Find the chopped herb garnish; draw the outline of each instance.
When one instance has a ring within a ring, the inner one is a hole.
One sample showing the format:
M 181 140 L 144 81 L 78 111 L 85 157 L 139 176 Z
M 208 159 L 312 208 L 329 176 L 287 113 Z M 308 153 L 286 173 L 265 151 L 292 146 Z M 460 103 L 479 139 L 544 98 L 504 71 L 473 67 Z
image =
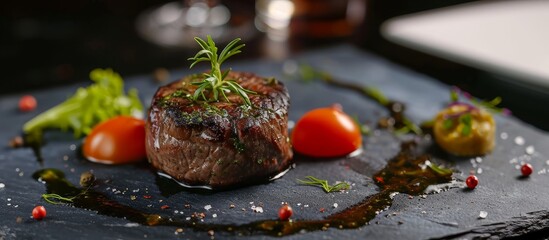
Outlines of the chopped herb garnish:
M 443 123 L 443 127 L 445 130 L 449 130 L 450 129 L 454 126 L 454 120 L 450 118 L 448 118 L 444 120 Z
M 90 79 L 96 83 L 84 88 L 78 89 L 76 93 L 64 102 L 42 113 L 24 124 L 23 129 L 26 135 L 41 136 L 44 129 L 55 128 L 66 130 L 70 129 L 74 131 L 75 137 L 79 137 L 90 132 L 93 127 L 100 122 L 119 115 L 141 115 L 143 107 L 138 97 L 136 89 L 130 89 L 127 96 L 124 92 L 123 80 L 120 75 L 111 69 L 96 69 L 90 72 Z
M 460 123 L 463 127 L 461 133 L 463 136 L 467 136 L 471 133 L 472 125 L 472 118 L 470 113 L 467 113 L 463 114 L 459 117 Z
M 207 35 L 207 41 L 195 36 L 195 41 L 199 44 L 202 49 L 194 57 L 187 59 L 194 62 L 190 65 L 190 69 L 199 62 L 209 61 L 211 65 L 211 70 L 207 73 L 203 73 L 203 81 L 194 82 L 191 84 L 198 86 L 193 95 L 192 94 L 192 99 L 196 101 L 201 98 L 205 101 L 219 101 L 219 94 L 229 103 L 229 100 L 226 93 L 232 93 L 241 97 L 245 105 L 251 105 L 251 102 L 247 94 L 254 94 L 256 93 L 242 87 L 234 80 L 230 79 L 226 79 L 231 69 L 223 71 L 221 69 L 222 63 L 230 57 L 241 52 L 240 49 L 246 45 L 243 44 L 237 45 L 241 39 L 239 38 L 233 40 L 225 47 L 219 55 L 217 54 L 218 49 L 215 44 L 210 35 Z
M 450 175 L 454 172 L 451 169 L 445 168 L 442 167 L 429 161 L 429 162 L 425 164 L 433 171 L 438 174 L 442 176 L 449 175 Z
M 379 89 L 371 87 L 364 87 L 363 90 L 364 93 L 369 96 L 377 102 L 382 105 L 386 105 L 390 102 L 388 99 Z
M 400 129 L 406 129 L 410 130 L 403 133 L 405 133 L 412 132 L 418 135 L 422 134 L 422 132 L 421 128 L 409 119 L 408 118 L 404 118 L 403 120 L 404 126 Z
M 451 103 L 455 103 L 460 102 L 459 95 L 460 93 L 474 105 L 477 107 L 482 108 L 495 113 L 499 113 L 507 115 L 511 113 L 509 109 L 505 108 L 501 108 L 497 106 L 502 102 L 502 98 L 500 97 L 496 97 L 490 101 L 486 101 L 482 100 L 472 97 L 469 93 L 465 92 L 460 89 L 454 86 L 450 92 L 450 99 Z
M 359 127 L 361 134 L 365 135 L 369 135 L 371 132 L 371 130 L 369 126 L 365 124 L 360 123 L 358 116 L 354 115 L 352 118 L 357 126 Z
M 302 184 L 313 186 L 316 186 L 320 187 L 327 193 L 339 191 L 346 190 L 350 188 L 349 184 L 345 182 L 341 182 L 334 185 L 329 185 L 328 181 L 326 180 L 319 179 L 315 177 L 311 176 L 305 176 L 306 180 L 296 179 Z

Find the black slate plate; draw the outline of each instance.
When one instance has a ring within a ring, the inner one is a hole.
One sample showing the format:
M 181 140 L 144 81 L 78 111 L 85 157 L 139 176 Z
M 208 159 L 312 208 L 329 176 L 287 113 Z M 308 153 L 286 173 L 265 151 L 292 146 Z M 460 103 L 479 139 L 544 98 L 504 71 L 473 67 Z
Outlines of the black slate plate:
M 401 138 L 384 131 L 378 131 L 365 138 L 365 152 L 358 157 L 314 162 L 297 162 L 297 167 L 275 182 L 227 191 L 210 193 L 182 191 L 173 187 L 166 189 L 159 178 L 145 165 L 106 166 L 89 162 L 80 157 L 78 151 L 80 140 L 74 140 L 70 133 L 54 132 L 46 134 L 47 144 L 43 148 L 44 168 L 56 168 L 65 172 L 69 181 L 77 185 L 81 172 L 93 170 L 99 181 L 94 189 L 121 203 L 145 212 L 161 214 L 182 222 L 194 212 L 205 212 L 204 223 L 238 225 L 266 219 L 276 219 L 281 202 L 289 202 L 294 208 L 294 219 L 319 219 L 340 211 L 361 201 L 378 190 L 370 177 L 372 173 L 384 167 L 385 162 L 398 152 Z M 497 146 L 493 153 L 480 158 L 462 159 L 443 156 L 441 162 L 457 170 L 453 177 L 463 181 L 470 171 L 475 171 L 480 180 L 479 186 L 472 192 L 457 187 L 440 193 L 411 198 L 404 194 L 396 195 L 392 206 L 375 217 L 369 225 L 350 230 L 340 230 L 331 228 L 326 231 L 302 232 L 284 237 L 290 239 L 418 239 L 444 237 L 452 234 L 456 237 L 493 236 L 506 237 L 515 234 L 535 233 L 549 226 L 543 222 L 549 208 L 549 177 L 547 173 L 549 141 L 548 135 L 510 117 L 497 116 Z M 0 190 L 0 239 L 31 239 L 35 238 L 56 239 L 141 239 L 180 238 L 187 239 L 210 238 L 206 232 L 185 228 L 183 232 L 176 234 L 177 227 L 165 226 L 150 227 L 136 224 L 124 219 L 105 216 L 96 212 L 63 205 L 50 205 L 39 198 L 45 191 L 44 185 L 31 178 L 32 173 L 41 169 L 30 149 L 11 149 L 3 146 L 0 150 L 0 182 L 5 185 Z M 407 114 L 416 122 L 430 119 L 448 100 L 449 87 L 423 76 L 394 65 L 380 58 L 345 45 L 303 54 L 297 58 L 329 72 L 343 80 L 377 87 L 389 97 L 407 103 Z M 374 122 L 386 113 L 383 108 L 355 93 L 330 87 L 321 83 L 306 83 L 290 80 L 282 74 L 283 62 L 259 61 L 232 64 L 234 70 L 251 71 L 264 76 L 274 76 L 285 82 L 290 92 L 292 104 L 289 118 L 294 122 L 308 110 L 340 102 L 348 114 L 358 116 L 360 120 Z M 77 86 L 31 92 L 38 100 L 39 106 L 36 112 L 22 113 L 17 111 L 18 95 L 0 97 L 0 113 L 2 117 L 0 128 L 0 141 L 7 142 L 10 138 L 19 134 L 22 124 L 36 114 L 57 104 L 73 93 Z M 311 174 L 332 181 L 343 180 L 352 183 L 352 189 L 343 193 L 324 194 L 321 189 L 299 185 L 295 180 Z M 146 106 L 158 86 L 148 76 L 126 77 L 126 87 L 137 87 Z M 530 178 L 519 179 L 520 172 L 516 168 L 521 161 L 532 163 L 535 170 Z M 46 205 L 48 216 L 41 222 L 30 218 L 32 208 L 38 204 Z M 214 238 L 234 238 L 235 234 L 217 231 Z M 191 73 L 184 70 L 171 72 L 174 79 Z M 264 213 L 252 212 L 251 206 L 263 206 Z M 248 238 L 268 239 L 276 237 L 258 234 Z M 489 214 L 485 219 L 478 219 L 480 210 Z M 361 166 L 358 171 L 353 171 L 348 165 Z M 523 145 L 516 144 L 517 137 L 525 140 Z M 535 148 L 532 154 L 525 153 L 528 147 Z M 525 225 L 520 231 L 511 227 Z M 170 209 L 160 209 L 167 204 Z M 326 208 L 322 214 L 319 208 Z

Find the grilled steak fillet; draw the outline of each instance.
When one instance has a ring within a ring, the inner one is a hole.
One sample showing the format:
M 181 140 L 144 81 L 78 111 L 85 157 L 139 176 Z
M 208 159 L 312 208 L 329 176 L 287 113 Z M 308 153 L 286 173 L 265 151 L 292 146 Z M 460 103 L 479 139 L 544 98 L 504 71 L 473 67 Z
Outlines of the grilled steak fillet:
M 196 88 L 191 82 L 199 81 L 200 75 L 193 75 L 159 88 L 153 98 L 146 125 L 146 145 L 149 162 L 156 168 L 182 182 L 194 186 L 209 186 L 213 188 L 223 188 L 238 184 L 249 184 L 263 181 L 288 168 L 291 163 L 292 153 L 289 141 L 287 123 L 288 119 L 289 95 L 283 84 L 273 79 L 262 78 L 251 73 L 231 72 L 227 78 L 233 79 L 243 87 L 258 94 L 248 94 L 253 106 L 244 106 L 241 98 L 233 94 L 228 95 L 230 103 L 221 98 L 219 102 L 192 101 L 190 97 Z

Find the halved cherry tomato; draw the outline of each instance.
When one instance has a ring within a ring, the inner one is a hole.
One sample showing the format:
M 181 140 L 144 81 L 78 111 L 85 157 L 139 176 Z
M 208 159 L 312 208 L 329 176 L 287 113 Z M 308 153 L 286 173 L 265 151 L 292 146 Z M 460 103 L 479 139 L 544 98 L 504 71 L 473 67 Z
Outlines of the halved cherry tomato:
M 305 114 L 296 124 L 292 134 L 292 143 L 295 151 L 305 155 L 316 157 L 334 157 L 346 155 L 358 149 L 362 144 L 362 136 L 359 128 L 353 119 L 343 112 L 340 105 L 335 105 L 331 107 L 315 109 Z
M 105 121 L 95 126 L 85 140 L 83 147 L 83 153 L 86 158 L 91 161 L 106 164 L 121 164 L 135 162 L 143 160 L 146 156 L 145 143 L 145 121 L 127 116 L 119 116 Z

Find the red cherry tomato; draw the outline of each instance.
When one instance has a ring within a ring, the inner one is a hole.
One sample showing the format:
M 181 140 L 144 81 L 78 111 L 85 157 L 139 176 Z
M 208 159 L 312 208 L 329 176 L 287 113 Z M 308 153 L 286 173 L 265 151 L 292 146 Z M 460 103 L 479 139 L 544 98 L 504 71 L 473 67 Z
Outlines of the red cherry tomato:
M 532 165 L 531 165 L 527 163 L 523 165 L 522 164 L 521 171 L 521 172 L 524 177 L 526 177 L 532 174 L 533 170 L 533 169 Z
M 466 184 L 469 189 L 473 189 L 477 186 L 479 181 L 478 182 L 478 178 L 474 175 L 470 175 L 466 180 Z
M 31 95 L 24 95 L 19 101 L 19 107 L 20 111 L 25 112 L 31 111 L 35 109 L 37 105 L 37 102 L 35 98 Z
M 46 209 L 42 206 L 36 206 L 32 211 L 32 217 L 37 220 L 41 220 L 46 217 Z
M 362 138 L 360 130 L 354 120 L 342 111 L 340 105 L 335 105 L 331 107 L 315 109 L 305 114 L 296 124 L 292 134 L 292 143 L 295 150 L 302 154 L 315 157 L 336 157 L 348 154 L 358 149 L 362 143 Z
M 279 213 L 279 219 L 283 221 L 285 221 L 289 219 L 293 214 L 293 210 L 292 209 L 289 205 L 285 204 L 279 209 L 278 215 Z
M 83 153 L 86 158 L 91 161 L 106 164 L 121 164 L 135 162 L 143 160 L 146 156 L 145 143 L 145 123 L 143 120 L 125 116 L 119 116 L 103 122 L 95 126 L 85 140 L 83 147 Z

